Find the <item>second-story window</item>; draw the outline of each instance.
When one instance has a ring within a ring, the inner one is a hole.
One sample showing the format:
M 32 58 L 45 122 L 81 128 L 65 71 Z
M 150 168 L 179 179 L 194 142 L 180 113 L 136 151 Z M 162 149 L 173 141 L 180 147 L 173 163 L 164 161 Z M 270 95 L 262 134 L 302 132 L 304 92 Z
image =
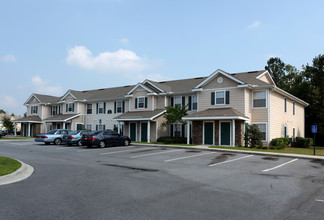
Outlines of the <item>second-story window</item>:
M 67 103 L 66 106 L 66 112 L 74 112 L 74 103 Z
M 115 102 L 115 109 L 114 113 L 124 113 L 124 101 L 119 101 Z
M 287 98 L 284 98 L 284 111 L 286 114 L 287 110 Z
M 92 104 L 87 104 L 87 114 L 92 114 Z
M 59 106 L 56 105 L 54 106 L 52 106 L 51 109 L 51 115 L 55 115 L 60 114 L 60 106 L 58 105 Z
M 174 97 L 174 106 L 178 105 L 180 108 L 182 105 L 182 96 L 176 96 L 178 97 Z
M 104 102 L 100 102 L 98 103 L 97 104 L 97 114 L 104 114 L 105 112 L 105 103 Z
M 225 91 L 218 91 L 215 93 L 216 99 L 216 105 L 224 105 L 225 103 Z
M 295 102 L 293 102 L 293 115 L 295 115 Z
M 144 108 L 145 106 L 145 97 L 139 97 L 138 100 L 138 108 Z
M 193 95 L 192 98 L 191 102 L 192 100 L 192 104 L 190 105 L 192 105 L 191 110 L 197 110 L 198 102 L 197 95 Z
M 267 95 L 266 91 L 254 91 L 253 94 L 253 108 L 259 108 L 266 107 L 266 93 Z
M 38 112 L 38 106 L 31 106 L 31 114 L 37 114 Z

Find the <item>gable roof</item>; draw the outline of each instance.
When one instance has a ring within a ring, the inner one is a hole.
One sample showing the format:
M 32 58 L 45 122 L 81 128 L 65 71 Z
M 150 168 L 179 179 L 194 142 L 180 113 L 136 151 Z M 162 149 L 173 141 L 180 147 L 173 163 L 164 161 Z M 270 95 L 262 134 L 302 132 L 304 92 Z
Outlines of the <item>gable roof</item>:
M 138 83 L 137 85 L 130 90 L 127 94 L 128 95 L 129 95 L 135 91 L 138 87 L 141 87 L 147 91 L 151 93 L 154 93 L 151 89 L 141 83 Z
M 51 104 L 56 103 L 59 101 L 60 97 L 47 95 L 39 94 L 37 94 L 33 93 L 27 100 L 24 104 L 25 105 L 33 98 L 34 98 L 40 103 L 46 104 L 49 103 Z

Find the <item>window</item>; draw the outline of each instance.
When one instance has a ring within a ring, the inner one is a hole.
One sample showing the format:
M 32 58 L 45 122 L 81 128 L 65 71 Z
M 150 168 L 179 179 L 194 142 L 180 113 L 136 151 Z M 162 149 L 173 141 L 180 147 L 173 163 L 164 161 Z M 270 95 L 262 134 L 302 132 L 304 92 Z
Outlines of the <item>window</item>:
M 97 110 L 98 114 L 104 114 L 105 112 L 105 103 L 103 102 L 99 102 L 97 105 L 98 109 Z
M 215 104 L 216 102 L 216 105 L 224 105 L 225 103 L 225 91 L 219 91 L 215 93 L 216 100 Z
M 286 114 L 287 110 L 287 98 L 285 98 L 284 101 L 284 111 Z
M 51 109 L 51 115 L 55 115 L 60 114 L 60 106 L 52 106 Z
M 287 134 L 287 128 L 288 127 L 284 126 L 284 137 L 288 137 Z
M 92 114 L 92 104 L 87 104 L 87 114 Z
M 254 91 L 253 94 L 253 107 L 256 108 L 266 107 L 266 91 Z
M 295 128 L 293 128 L 293 136 L 292 137 L 294 141 L 295 139 Z
M 266 141 L 267 137 L 266 134 L 267 136 L 267 127 L 266 123 L 256 123 L 256 124 L 261 132 L 263 136 L 262 140 L 265 141 Z
M 179 107 L 182 107 L 182 96 L 176 96 L 178 97 L 174 97 L 174 106 L 179 105 Z
M 295 102 L 293 102 L 293 115 L 295 115 Z
M 74 112 L 74 103 L 67 103 L 66 106 L 66 112 Z
M 123 111 L 123 102 L 121 101 L 117 101 L 116 104 L 116 113 L 122 113 Z
M 107 112 L 107 114 L 112 114 L 112 110 L 109 109 Z
M 87 124 L 86 126 L 86 130 L 92 131 L 92 124 Z
M 145 106 L 145 97 L 139 97 L 138 100 L 138 108 L 144 108 Z
M 105 125 L 103 124 L 97 124 L 96 127 L 97 132 L 98 131 L 105 130 Z
M 38 112 L 38 106 L 31 106 L 31 114 L 37 114 Z
M 198 102 L 197 95 L 193 95 L 192 97 L 191 110 L 197 110 Z
M 179 123 L 173 123 L 175 124 L 171 124 L 171 136 L 174 137 L 183 137 L 186 135 L 184 134 L 185 130 L 184 125 Z

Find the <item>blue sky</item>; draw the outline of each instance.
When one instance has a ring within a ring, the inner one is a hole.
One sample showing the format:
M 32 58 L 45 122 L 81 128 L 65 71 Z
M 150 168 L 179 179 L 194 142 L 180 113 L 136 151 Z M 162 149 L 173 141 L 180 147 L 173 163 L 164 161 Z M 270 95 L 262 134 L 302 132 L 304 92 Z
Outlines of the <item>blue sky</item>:
M 27 110 L 23 104 L 32 93 L 62 96 L 68 89 L 81 90 L 95 89 L 134 84 L 148 78 L 152 80 L 166 80 L 206 76 L 219 69 L 232 73 L 259 70 L 263 69 L 270 57 L 279 56 L 284 62 L 301 69 L 303 64 L 311 63 L 314 57 L 323 54 L 324 42 L 324 1 L 274 1 L 215 1 L 165 0 L 161 1 L 147 0 L 64 0 L 48 1 L 0 0 L 0 74 L 1 78 L 0 93 L 0 107 L 11 114 L 22 115 Z

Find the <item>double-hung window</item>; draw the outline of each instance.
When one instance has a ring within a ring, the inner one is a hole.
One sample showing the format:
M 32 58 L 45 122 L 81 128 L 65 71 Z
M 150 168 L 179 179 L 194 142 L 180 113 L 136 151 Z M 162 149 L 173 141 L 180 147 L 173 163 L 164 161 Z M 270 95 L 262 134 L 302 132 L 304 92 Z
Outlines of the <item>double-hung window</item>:
M 197 95 L 193 95 L 191 99 L 192 103 L 191 102 L 192 107 L 191 105 L 191 110 L 197 110 L 198 102 L 198 100 Z
M 266 107 L 266 95 L 267 95 L 266 91 L 254 91 L 253 94 L 253 108 L 259 108 Z
M 87 104 L 87 114 L 92 114 L 92 104 Z
M 216 91 L 215 93 L 216 103 L 215 101 L 216 105 L 224 105 L 225 103 L 225 91 Z
M 293 115 L 295 115 L 295 102 L 293 102 Z
M 104 114 L 105 109 L 104 111 L 104 109 L 105 105 L 104 107 L 104 102 L 99 102 L 98 105 L 98 114 Z
M 38 112 L 38 106 L 31 106 L 31 114 L 37 114 Z
M 174 106 L 179 105 L 177 106 L 182 107 L 182 96 L 176 96 L 178 97 L 174 97 Z
M 287 98 L 284 98 L 284 111 L 286 114 L 287 110 Z
M 122 113 L 123 111 L 123 102 L 121 101 L 117 101 L 116 104 L 116 113 Z
M 140 109 L 145 107 L 145 97 L 139 97 L 138 100 L 138 108 Z
M 59 105 L 55 105 L 51 107 L 51 115 L 55 115 L 60 114 L 60 106 Z
M 66 112 L 74 112 L 74 103 L 67 103 L 66 106 Z
M 266 123 L 256 123 L 257 126 L 262 134 L 262 140 L 265 141 L 266 141 L 267 137 L 267 127 Z

